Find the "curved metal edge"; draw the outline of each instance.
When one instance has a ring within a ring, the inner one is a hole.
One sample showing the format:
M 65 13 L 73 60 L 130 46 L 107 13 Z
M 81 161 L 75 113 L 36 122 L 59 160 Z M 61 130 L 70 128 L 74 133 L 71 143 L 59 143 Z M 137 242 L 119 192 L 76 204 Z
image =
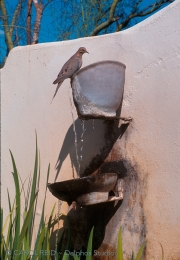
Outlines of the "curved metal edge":
M 108 60 L 102 60 L 104 61 L 99 61 L 86 66 L 79 70 L 78 71 L 78 72 L 74 74 L 74 76 L 70 79 L 72 79 L 77 75 L 85 70 L 94 66 L 95 65 L 99 65 L 104 63 L 108 63 L 106 62 L 111 63 L 117 64 L 123 66 L 126 70 L 126 65 L 118 61 Z

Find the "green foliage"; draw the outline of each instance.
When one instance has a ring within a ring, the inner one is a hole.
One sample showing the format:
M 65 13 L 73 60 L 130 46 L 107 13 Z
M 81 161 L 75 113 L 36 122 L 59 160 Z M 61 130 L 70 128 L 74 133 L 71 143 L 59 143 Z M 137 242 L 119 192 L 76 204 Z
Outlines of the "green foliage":
M 86 260 L 91 260 L 92 258 L 92 242 L 93 238 L 94 226 L 91 230 L 88 242 L 87 251 L 88 255 L 87 253 Z
M 88 242 L 87 251 L 86 260 L 92 260 L 92 245 L 93 237 L 94 227 L 92 227 L 89 238 Z M 75 260 L 80 260 L 80 255 L 79 257 L 75 254 L 73 255 L 74 259 Z
M 70 249 L 71 237 L 71 232 L 69 222 L 67 216 L 63 215 L 62 217 L 64 217 L 65 222 L 66 220 L 67 226 L 68 235 L 67 244 L 66 242 L 65 250 L 63 250 L 63 245 L 62 247 L 64 236 L 64 231 L 63 234 L 59 242 L 57 250 L 55 257 L 55 260 L 59 260 L 60 259 L 59 257 L 59 253 L 62 253 L 60 252 L 68 250 Z M 66 251 L 63 255 L 63 256 L 62 260 L 68 260 L 69 258 L 68 252 L 67 254 Z
M 9 192 L 7 190 L 9 209 L 9 213 L 5 220 L 3 226 L 3 209 L 0 209 L 0 245 L 1 259 L 6 260 L 50 260 L 50 254 L 40 256 L 40 252 L 45 251 L 50 251 L 50 239 L 51 233 L 50 231 L 53 224 L 53 217 L 55 206 L 53 208 L 47 222 L 45 222 L 44 213 L 48 180 L 50 171 L 50 164 L 48 167 L 46 183 L 46 187 L 42 211 L 37 235 L 33 252 L 36 252 L 32 256 L 29 254 L 22 254 L 19 252 L 29 252 L 32 248 L 32 236 L 34 227 L 36 208 L 38 194 L 40 175 L 40 166 L 38 153 L 37 138 L 36 136 L 36 148 L 34 168 L 33 178 L 31 182 L 30 178 L 26 196 L 25 197 L 25 211 L 21 215 L 21 197 L 24 190 L 24 185 L 20 188 L 19 176 L 15 161 L 12 152 L 10 152 L 13 168 L 13 175 L 15 187 L 15 197 L 12 204 L 10 199 Z M 122 231 L 121 227 L 118 234 L 117 260 L 123 260 Z M 86 260 L 92 260 L 92 246 L 94 227 L 91 230 L 88 242 Z M 145 243 L 143 243 L 140 248 L 135 258 L 134 256 L 134 252 L 132 252 L 131 260 L 140 260 L 142 256 L 145 247 Z M 64 250 L 70 250 L 71 234 L 68 222 L 68 240 Z M 55 260 L 59 260 L 59 252 L 61 252 L 63 235 L 58 245 L 57 252 L 55 256 Z M 64 252 L 62 260 L 69 260 L 69 255 Z M 67 217 L 63 215 L 58 218 L 58 220 L 62 219 L 68 221 Z M 80 256 L 73 254 L 74 260 L 80 260 Z M 162 260 L 164 260 L 164 252 L 161 244 L 162 254 Z M 23 214 L 23 223 L 21 223 L 21 217 Z
M 40 166 L 38 153 L 37 140 L 36 136 L 36 151 L 35 156 L 34 171 L 32 181 L 29 178 L 29 183 L 26 196 L 24 192 L 24 184 L 20 189 L 20 178 L 13 155 L 11 151 L 10 152 L 13 168 L 13 175 L 15 187 L 15 198 L 13 204 L 11 202 L 10 197 L 8 192 L 9 213 L 3 225 L 3 208 L 0 213 L 1 215 L 1 249 L 0 247 L 2 260 L 30 260 L 42 259 L 37 255 L 41 252 L 46 250 L 50 252 L 50 229 L 52 225 L 52 221 L 55 205 L 54 206 L 50 215 L 49 219 L 45 223 L 44 215 L 46 195 L 47 189 L 47 184 L 46 188 L 40 222 L 38 231 L 33 252 L 35 252 L 35 254 L 30 255 L 30 251 L 32 248 L 32 236 L 34 228 L 35 217 L 38 194 L 40 175 Z M 21 204 L 21 198 L 22 194 L 24 194 L 25 200 L 25 210 L 22 215 Z M 43 260 L 50 260 L 50 254 L 43 256 Z M 46 185 L 48 182 L 49 175 L 50 169 L 50 164 L 48 167 Z M 21 221 L 23 215 L 23 221 Z
M 118 238 L 117 255 L 117 260 L 122 260 L 124 259 L 123 256 L 122 238 L 122 227 L 121 227 L 118 234 Z M 86 260 L 92 260 L 92 245 L 93 235 L 94 227 L 93 227 L 90 233 L 90 234 L 88 242 L 87 251 Z M 145 243 L 143 243 L 140 248 L 135 259 L 134 254 L 134 252 L 132 252 L 132 255 L 131 260 L 140 260 L 145 247 Z M 73 255 L 74 259 L 75 260 L 80 260 L 80 256 L 78 256 L 75 254 Z M 63 260 L 64 260 L 64 256 L 63 255 Z M 68 259 L 67 257 L 66 259 Z
M 119 231 L 118 238 L 117 254 L 117 260 L 123 260 L 123 254 L 122 239 L 122 226 Z M 145 247 L 145 243 L 143 243 L 140 248 L 135 259 L 134 254 L 134 252 L 132 252 L 131 260 L 140 260 Z
M 118 240 L 117 255 L 117 260 L 123 260 L 123 256 L 122 241 L 122 228 L 121 226 L 118 234 Z
M 160 244 L 162 251 L 162 260 L 165 260 L 164 255 L 164 253 L 163 246 Z

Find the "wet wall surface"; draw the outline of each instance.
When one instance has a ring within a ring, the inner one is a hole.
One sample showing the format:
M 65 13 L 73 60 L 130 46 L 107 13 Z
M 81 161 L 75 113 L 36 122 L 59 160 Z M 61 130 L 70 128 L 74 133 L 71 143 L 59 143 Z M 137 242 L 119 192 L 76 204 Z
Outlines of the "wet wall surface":
M 89 235 L 92 228 L 94 225 L 93 248 L 94 259 L 116 259 L 117 251 L 116 245 L 117 243 L 117 232 L 121 225 L 123 228 L 123 233 L 124 237 L 130 235 L 132 240 L 135 239 L 136 243 L 132 243 L 133 248 L 137 250 L 139 245 L 146 239 L 146 226 L 143 205 L 142 195 L 139 189 L 143 185 L 138 173 L 130 163 L 124 158 L 120 150 L 121 139 L 125 134 L 128 139 L 128 125 L 118 125 L 117 121 L 111 121 L 105 124 L 105 144 L 103 149 L 100 149 L 102 153 L 95 157 L 85 171 L 87 173 L 95 175 L 110 172 L 117 173 L 119 178 L 124 178 L 126 185 L 125 192 L 123 201 L 109 202 L 86 206 L 82 206 L 76 205 L 76 209 L 71 209 L 68 214 L 69 225 L 71 232 L 71 250 L 79 251 L 86 252 Z M 126 254 L 128 255 L 129 247 L 124 247 Z M 114 195 L 112 191 L 110 195 Z

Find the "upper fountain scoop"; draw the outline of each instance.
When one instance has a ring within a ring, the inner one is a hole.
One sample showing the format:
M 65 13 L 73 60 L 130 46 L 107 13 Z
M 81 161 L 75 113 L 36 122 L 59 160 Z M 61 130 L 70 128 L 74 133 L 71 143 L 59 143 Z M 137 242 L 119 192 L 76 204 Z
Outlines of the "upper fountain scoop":
M 97 62 L 85 67 L 77 72 L 72 79 L 71 83 L 73 92 L 73 96 L 79 119 L 93 119 L 97 118 L 108 119 L 112 119 L 116 118 L 116 113 L 117 109 L 121 106 L 122 102 L 124 88 L 125 78 L 125 70 L 126 66 L 119 62 L 115 61 L 105 60 L 106 61 Z

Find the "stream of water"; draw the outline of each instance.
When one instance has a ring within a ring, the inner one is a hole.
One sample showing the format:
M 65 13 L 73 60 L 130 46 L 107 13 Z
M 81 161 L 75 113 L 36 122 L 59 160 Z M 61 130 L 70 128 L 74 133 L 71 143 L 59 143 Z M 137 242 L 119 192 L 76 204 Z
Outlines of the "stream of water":
M 75 146 L 76 158 L 78 166 L 77 173 L 79 177 L 80 171 L 80 162 L 78 154 L 78 150 L 77 139 L 77 132 L 76 130 L 74 117 L 73 110 L 73 105 L 71 97 L 71 94 L 69 94 L 70 105 L 71 107 L 71 112 L 73 123 L 73 129 L 75 137 L 75 141 L 74 142 Z M 75 178 L 74 174 L 73 173 L 73 178 Z
M 85 126 L 85 122 L 83 119 L 81 124 L 82 128 L 82 132 L 81 137 L 81 142 L 80 155 L 80 161 L 82 161 L 82 160 L 83 154 L 82 156 L 83 148 L 83 144 L 84 140 L 83 139 L 85 131 L 86 131 Z

